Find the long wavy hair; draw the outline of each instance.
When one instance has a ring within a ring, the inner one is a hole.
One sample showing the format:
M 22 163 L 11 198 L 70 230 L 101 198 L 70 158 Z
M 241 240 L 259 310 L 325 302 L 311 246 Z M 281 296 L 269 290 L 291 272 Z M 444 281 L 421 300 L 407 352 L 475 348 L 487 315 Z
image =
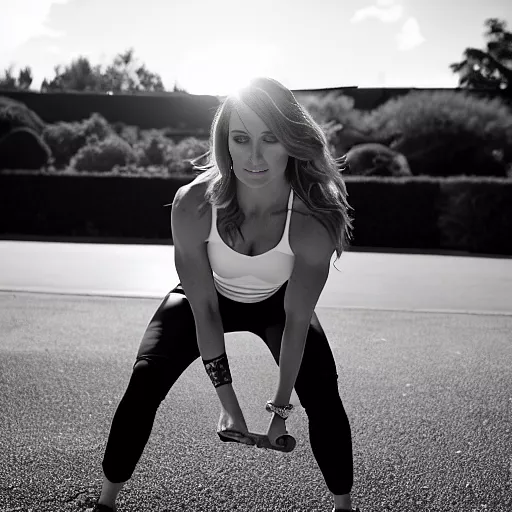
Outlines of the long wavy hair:
M 206 182 L 205 201 L 198 210 L 201 216 L 212 204 L 218 208 L 219 226 L 226 235 L 232 247 L 237 233 L 244 239 L 240 227 L 246 217 L 239 207 L 236 191 L 236 177 L 232 169 L 232 161 L 228 147 L 230 113 L 242 103 L 254 111 L 283 145 L 289 154 L 285 177 L 295 192 L 309 208 L 313 216 L 326 227 L 335 245 L 338 260 L 351 237 L 352 220 L 348 212 L 347 191 L 341 172 L 345 169 L 346 157 L 335 159 L 330 152 L 326 137 L 322 129 L 298 102 L 292 92 L 277 81 L 266 77 L 252 79 L 247 86 L 226 97 L 215 113 L 211 128 L 208 152 L 192 160 L 194 171 L 199 177 L 195 182 Z

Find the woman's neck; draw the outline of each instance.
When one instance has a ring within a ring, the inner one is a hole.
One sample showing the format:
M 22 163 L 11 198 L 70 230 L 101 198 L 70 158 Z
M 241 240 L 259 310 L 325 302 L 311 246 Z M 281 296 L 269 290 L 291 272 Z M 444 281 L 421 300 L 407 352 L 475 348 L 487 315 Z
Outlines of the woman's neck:
M 264 217 L 272 213 L 286 209 L 290 192 L 291 186 L 287 181 L 283 185 L 278 188 L 273 183 L 269 184 L 272 188 L 264 187 L 260 189 L 251 189 L 239 187 L 237 190 L 238 203 L 246 218 L 259 218 Z

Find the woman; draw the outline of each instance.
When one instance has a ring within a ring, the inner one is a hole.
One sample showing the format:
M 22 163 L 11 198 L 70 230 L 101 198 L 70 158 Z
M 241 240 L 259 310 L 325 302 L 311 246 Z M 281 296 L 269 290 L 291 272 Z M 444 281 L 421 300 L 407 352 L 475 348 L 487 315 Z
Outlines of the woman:
M 223 334 L 236 331 L 252 332 L 264 340 L 279 366 L 279 381 L 275 395 L 264 407 L 272 414 L 267 433 L 273 447 L 286 442 L 286 420 L 292 408 L 289 401 L 294 386 L 308 417 L 311 447 L 329 490 L 333 495 L 335 511 L 352 510 L 350 495 L 353 482 L 351 429 L 338 391 L 336 365 L 326 337 L 314 310 L 328 276 L 330 261 L 335 250 L 339 259 L 351 228 L 345 187 L 336 162 L 329 152 L 325 135 L 288 89 L 271 78 L 256 78 L 237 93 L 227 97 L 216 113 L 212 125 L 208 164 L 195 167 L 200 173 L 194 181 L 178 190 L 172 206 L 171 223 L 179 285 L 166 296 L 149 324 L 141 342 L 129 384 L 114 416 L 103 461 L 104 483 L 95 512 L 115 510 L 115 500 L 124 483 L 130 478 L 149 438 L 157 408 L 181 373 L 200 356 L 219 398 L 222 407 L 217 430 L 221 440 L 253 444 L 233 387 Z M 325 436 L 326 416 L 336 438 Z

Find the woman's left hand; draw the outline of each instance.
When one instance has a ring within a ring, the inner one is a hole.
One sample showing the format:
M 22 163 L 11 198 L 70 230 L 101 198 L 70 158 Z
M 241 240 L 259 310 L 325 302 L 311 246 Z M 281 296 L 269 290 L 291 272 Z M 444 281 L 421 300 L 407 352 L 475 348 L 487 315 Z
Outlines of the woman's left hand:
M 267 432 L 268 437 L 270 442 L 275 446 L 280 446 L 282 443 L 277 444 L 277 439 L 282 436 L 288 433 L 286 427 L 285 420 L 277 414 L 273 413 Z

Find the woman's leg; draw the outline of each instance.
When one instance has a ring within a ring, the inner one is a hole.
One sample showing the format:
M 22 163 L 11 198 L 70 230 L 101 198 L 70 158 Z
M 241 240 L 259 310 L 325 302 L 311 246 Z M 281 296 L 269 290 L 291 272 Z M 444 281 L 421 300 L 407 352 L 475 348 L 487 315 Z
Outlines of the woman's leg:
M 117 496 L 123 485 L 131 476 L 149 438 L 158 407 L 182 372 L 200 355 L 197 343 L 194 317 L 190 305 L 180 284 L 166 296 L 147 327 L 140 345 L 130 381 L 113 419 L 103 461 L 104 483 L 99 502 L 113 508 Z M 234 302 L 218 294 L 220 312 L 225 333 L 250 330 L 249 323 L 254 317 L 252 308 L 246 304 Z
M 189 303 L 183 293 L 178 293 L 174 290 L 165 297 L 149 324 L 142 339 L 129 383 L 124 395 L 119 404 L 113 419 L 103 461 L 104 481 L 99 503 L 114 508 L 115 500 L 124 483 L 130 478 L 149 438 L 158 407 L 180 375 L 199 355 L 195 333 L 195 323 Z
M 327 339 L 315 312 L 309 328 L 302 362 L 295 385 L 295 389 L 308 417 L 311 448 L 328 488 L 334 496 L 336 507 L 350 509 L 350 494 L 353 483 L 352 439 L 349 422 L 339 394 L 335 361 Z M 271 351 L 274 358 L 278 363 L 285 318 L 282 316 L 281 321 L 260 329 L 258 334 L 265 342 Z

